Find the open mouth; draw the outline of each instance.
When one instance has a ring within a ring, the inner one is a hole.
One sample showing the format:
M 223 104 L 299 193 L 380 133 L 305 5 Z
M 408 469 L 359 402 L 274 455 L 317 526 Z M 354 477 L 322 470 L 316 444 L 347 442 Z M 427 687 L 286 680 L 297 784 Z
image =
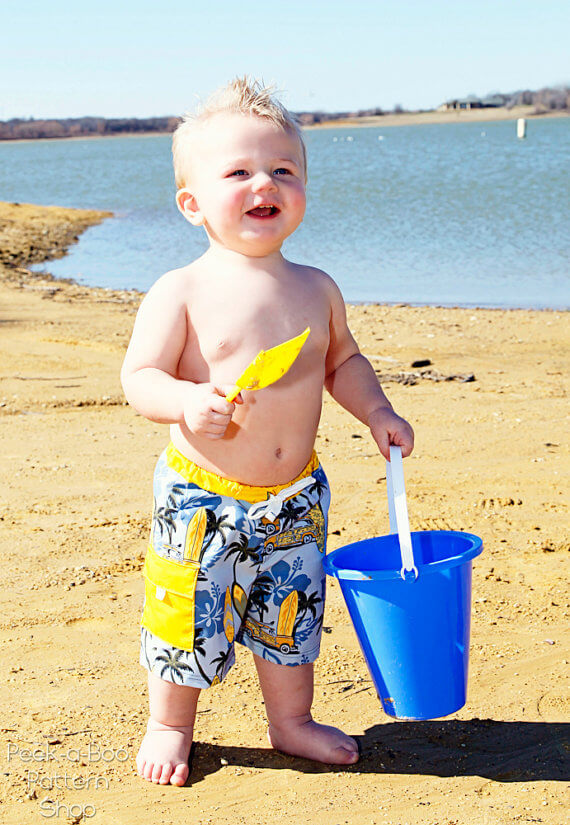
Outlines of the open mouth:
M 276 207 L 272 205 L 262 205 L 252 209 L 247 212 L 248 215 L 258 218 L 269 218 L 274 216 L 278 214 L 280 210 Z

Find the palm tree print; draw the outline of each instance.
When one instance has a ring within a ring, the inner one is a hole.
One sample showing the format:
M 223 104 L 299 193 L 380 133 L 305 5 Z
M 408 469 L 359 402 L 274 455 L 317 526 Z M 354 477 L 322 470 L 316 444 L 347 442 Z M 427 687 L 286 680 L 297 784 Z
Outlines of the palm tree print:
M 320 499 L 327 488 L 327 484 L 323 477 L 319 473 L 317 476 L 313 475 L 314 482 L 310 485 L 308 487 L 306 491 L 309 495 L 317 495 L 318 499 Z
M 170 674 L 174 683 L 178 677 L 180 679 L 180 683 L 184 683 L 184 671 L 192 671 L 191 667 L 186 663 L 180 661 L 180 657 L 184 654 L 183 650 L 172 648 L 163 648 L 161 655 L 155 656 L 155 661 L 164 663 L 160 671 L 160 677 L 163 678 L 165 673 Z
M 317 605 L 321 603 L 322 599 L 318 595 L 317 591 L 313 591 L 309 596 L 303 591 L 298 591 L 298 608 L 297 617 L 294 626 L 292 635 L 295 637 L 297 631 L 305 619 L 307 612 L 309 612 L 315 620 L 317 616 Z
M 297 498 L 305 503 L 307 510 L 320 501 L 328 486 L 323 474 L 317 471 L 312 476 L 313 482 L 300 493 Z
M 264 615 L 268 610 L 267 597 L 272 592 L 274 585 L 274 579 L 268 574 L 263 572 L 256 580 L 250 592 L 246 613 L 251 609 L 256 610 L 260 621 L 263 622 Z
M 215 675 L 221 683 L 225 672 L 226 665 L 232 653 L 233 649 L 232 647 L 228 647 L 228 648 L 224 650 L 216 657 L 212 660 L 211 664 L 214 665 L 217 661 L 216 671 Z
M 305 504 L 299 502 L 295 503 L 295 499 L 289 499 L 283 503 L 283 506 L 280 515 L 283 519 L 281 527 L 283 529 L 287 529 L 295 524 L 295 523 L 300 516 L 305 513 L 307 508 Z
M 156 646 L 151 646 L 153 638 L 151 633 L 145 628 L 141 626 L 141 649 L 145 659 L 147 669 L 152 670 L 151 657 L 149 655 L 149 646 L 152 657 L 156 650 Z
M 153 518 L 154 522 L 158 528 L 161 537 L 165 531 L 169 542 L 172 542 L 172 537 L 176 527 L 176 521 L 174 517 L 179 513 L 182 498 L 188 493 L 188 484 L 175 484 L 170 487 L 170 492 L 164 506 L 158 506 L 157 498 L 154 496 L 154 505 Z
M 230 520 L 227 514 L 223 513 L 218 517 L 213 509 L 206 509 L 206 516 L 207 520 L 204 547 L 204 551 L 208 548 L 216 536 L 219 535 L 224 543 L 227 537 L 228 532 L 235 530 L 236 526 Z
M 237 582 L 237 565 L 249 561 L 253 563 L 260 563 L 259 548 L 254 547 L 250 547 L 249 538 L 246 534 L 239 532 L 236 540 L 232 541 L 228 546 L 226 552 L 225 559 L 229 559 L 231 556 L 235 556 L 233 565 L 234 581 Z
M 177 512 L 176 508 L 169 507 L 168 504 L 163 507 L 159 507 L 155 498 L 154 497 L 153 521 L 153 534 L 155 525 L 158 529 L 161 537 L 165 531 L 169 542 L 172 542 L 172 536 L 176 526 L 174 516 Z
M 207 676 L 198 659 L 198 654 L 204 659 L 206 655 L 205 648 L 205 640 L 203 636 L 201 628 L 196 628 L 195 631 L 194 644 L 193 649 L 196 666 L 200 674 L 207 684 L 211 684 L 212 680 Z

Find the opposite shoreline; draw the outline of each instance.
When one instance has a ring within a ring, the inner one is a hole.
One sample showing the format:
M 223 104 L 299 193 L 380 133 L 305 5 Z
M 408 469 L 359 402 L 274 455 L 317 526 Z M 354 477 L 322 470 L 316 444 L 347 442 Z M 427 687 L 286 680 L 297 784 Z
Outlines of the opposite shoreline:
M 385 127 L 457 124 L 474 124 L 495 123 L 505 121 L 514 121 L 520 118 L 526 118 L 530 122 L 570 117 L 568 111 L 558 111 L 536 112 L 533 105 L 510 108 L 502 107 L 484 109 L 456 110 L 417 112 L 406 112 L 365 117 L 341 118 L 302 126 L 302 129 L 307 131 L 338 128 Z M 141 131 L 102 135 L 85 135 L 36 138 L 0 139 L 0 144 L 11 144 L 64 141 L 97 140 L 144 137 L 145 138 L 171 136 L 172 132 L 164 131 Z

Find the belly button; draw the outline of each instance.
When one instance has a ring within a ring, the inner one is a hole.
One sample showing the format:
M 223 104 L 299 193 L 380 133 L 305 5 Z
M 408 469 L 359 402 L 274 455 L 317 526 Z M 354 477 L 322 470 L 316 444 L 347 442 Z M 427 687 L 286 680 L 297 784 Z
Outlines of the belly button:
M 281 458 L 282 452 L 281 448 L 277 448 L 275 451 L 275 455 L 277 459 Z

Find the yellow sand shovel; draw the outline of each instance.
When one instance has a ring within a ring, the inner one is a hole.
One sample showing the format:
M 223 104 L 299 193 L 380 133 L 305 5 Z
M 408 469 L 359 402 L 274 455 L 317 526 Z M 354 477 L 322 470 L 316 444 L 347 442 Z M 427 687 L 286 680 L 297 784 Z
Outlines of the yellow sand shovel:
M 262 350 L 258 354 L 236 381 L 236 387 L 226 397 L 225 401 L 232 402 L 241 390 L 253 391 L 266 387 L 280 379 L 290 368 L 296 359 L 310 333 L 310 327 L 307 327 L 301 334 L 266 351 Z

